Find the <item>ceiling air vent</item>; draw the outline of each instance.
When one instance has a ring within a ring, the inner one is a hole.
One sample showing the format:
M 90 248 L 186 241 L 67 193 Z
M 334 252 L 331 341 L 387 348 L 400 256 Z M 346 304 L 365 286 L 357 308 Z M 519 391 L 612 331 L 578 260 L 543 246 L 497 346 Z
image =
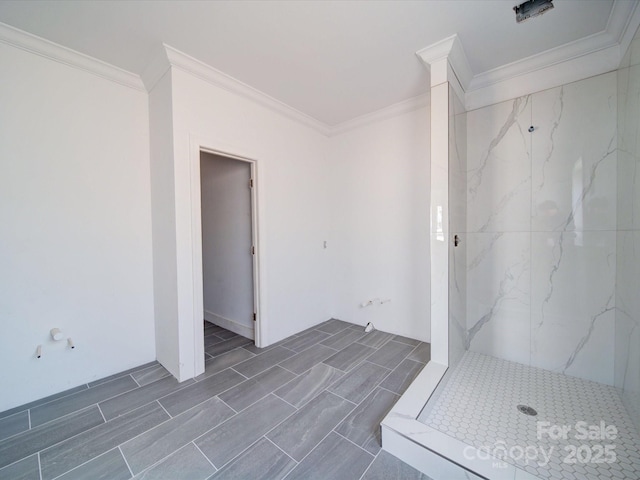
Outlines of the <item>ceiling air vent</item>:
M 552 2 L 554 0 L 529 0 L 521 4 L 513 7 L 516 14 L 516 22 L 519 23 L 524 21 L 530 18 L 538 16 L 555 7 Z

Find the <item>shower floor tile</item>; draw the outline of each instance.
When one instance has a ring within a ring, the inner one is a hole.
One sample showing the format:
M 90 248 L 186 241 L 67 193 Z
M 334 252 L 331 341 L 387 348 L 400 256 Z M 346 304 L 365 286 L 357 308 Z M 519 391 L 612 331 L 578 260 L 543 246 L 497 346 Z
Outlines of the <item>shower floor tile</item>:
M 640 479 L 640 437 L 624 407 L 617 390 L 613 387 L 503 360 L 473 352 L 467 352 L 438 396 L 428 403 L 417 420 L 431 427 L 476 448 L 464 454 L 479 457 L 487 452 L 540 478 L 601 480 L 615 478 Z M 530 416 L 520 412 L 517 405 L 530 406 L 538 415 Z

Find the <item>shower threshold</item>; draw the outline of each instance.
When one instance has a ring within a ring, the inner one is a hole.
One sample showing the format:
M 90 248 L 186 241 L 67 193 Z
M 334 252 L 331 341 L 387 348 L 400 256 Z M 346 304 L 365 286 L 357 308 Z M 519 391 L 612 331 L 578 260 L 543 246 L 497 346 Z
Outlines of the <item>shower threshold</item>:
M 382 441 L 384 449 L 435 479 L 465 479 L 528 480 L 540 478 L 640 479 L 640 458 L 637 448 L 640 438 L 620 399 L 618 391 L 613 387 L 503 360 L 467 351 L 457 366 L 449 370 L 443 365 L 429 363 L 382 422 Z M 446 370 L 446 381 L 441 381 Z

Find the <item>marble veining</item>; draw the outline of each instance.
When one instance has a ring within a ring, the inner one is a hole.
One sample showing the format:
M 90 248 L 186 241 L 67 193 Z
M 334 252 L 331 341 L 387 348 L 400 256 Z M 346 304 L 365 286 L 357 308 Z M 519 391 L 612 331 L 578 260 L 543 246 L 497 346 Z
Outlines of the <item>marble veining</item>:
M 618 147 L 616 124 L 617 112 L 617 81 L 615 73 L 608 73 L 504 102 L 467 113 L 467 152 L 466 313 L 466 348 L 477 352 L 613 385 L 614 334 L 612 326 L 616 304 L 616 246 L 615 229 L 618 193 L 616 188 Z M 454 275 L 450 291 L 454 298 L 461 292 Z M 455 331 L 455 320 L 450 325 Z
M 501 126 L 496 136 L 490 142 L 486 150 L 480 160 L 479 165 L 469 176 L 469 193 L 472 201 L 474 199 L 483 180 L 483 176 L 489 162 L 492 154 L 495 149 L 502 141 L 511 128 L 515 126 L 523 140 L 526 144 L 525 135 L 518 121 L 520 115 L 522 114 L 529 103 L 529 96 L 516 98 L 512 103 L 512 108 L 508 116 L 505 121 Z
M 591 317 L 589 328 L 585 335 L 581 338 L 572 354 L 571 354 L 562 371 L 564 374 L 571 367 L 574 361 L 588 342 L 595 329 L 596 321 L 602 318 L 607 312 L 611 312 L 614 310 L 613 301 L 614 294 L 612 293 L 607 301 L 606 307 L 595 315 Z
M 545 172 L 547 165 L 552 159 L 555 148 L 555 141 L 554 141 L 562 116 L 564 109 L 564 88 L 563 86 L 559 88 L 558 102 L 554 103 L 554 108 L 557 104 L 557 114 L 555 118 L 552 122 L 551 130 L 549 135 L 550 141 L 550 148 L 542 163 L 541 174 L 541 179 L 537 189 L 540 190 L 545 186 Z

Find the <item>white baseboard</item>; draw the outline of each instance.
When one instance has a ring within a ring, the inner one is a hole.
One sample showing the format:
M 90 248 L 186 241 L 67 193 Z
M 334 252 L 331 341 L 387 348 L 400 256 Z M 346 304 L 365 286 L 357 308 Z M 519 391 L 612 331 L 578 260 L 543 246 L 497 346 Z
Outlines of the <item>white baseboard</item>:
M 209 311 L 205 310 L 204 313 L 204 319 L 210 322 L 244 337 L 254 340 L 255 339 L 254 328 L 252 327 L 248 327 L 238 322 L 221 316 L 213 313 Z

